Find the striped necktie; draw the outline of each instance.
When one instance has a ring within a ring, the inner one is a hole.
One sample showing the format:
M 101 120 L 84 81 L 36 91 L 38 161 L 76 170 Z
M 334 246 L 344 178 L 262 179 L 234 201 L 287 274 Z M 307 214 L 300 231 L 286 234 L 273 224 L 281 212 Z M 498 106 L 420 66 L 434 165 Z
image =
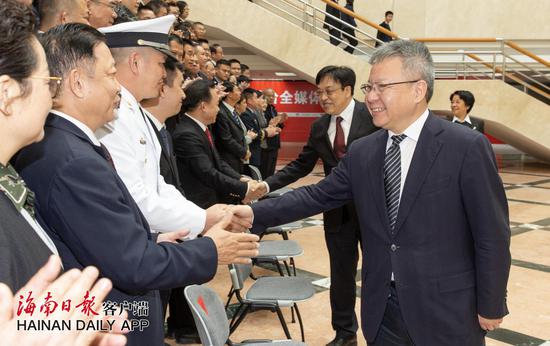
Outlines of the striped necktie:
M 397 217 L 400 197 L 401 177 L 401 156 L 399 144 L 406 138 L 405 134 L 391 136 L 393 142 L 392 144 L 386 153 L 384 165 L 384 183 L 388 216 L 389 224 L 392 231 L 393 232 Z

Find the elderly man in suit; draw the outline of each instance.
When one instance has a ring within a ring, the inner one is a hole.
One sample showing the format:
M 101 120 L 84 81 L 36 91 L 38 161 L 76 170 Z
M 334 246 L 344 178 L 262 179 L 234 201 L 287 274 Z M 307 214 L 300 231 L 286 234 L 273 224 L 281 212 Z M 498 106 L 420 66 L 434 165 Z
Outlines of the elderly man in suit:
M 329 175 L 334 168 L 345 154 L 347 149 L 357 139 L 368 135 L 377 130 L 364 103 L 353 100 L 353 94 L 356 78 L 355 73 L 349 67 L 333 66 L 326 66 L 318 72 L 316 77 L 317 91 L 321 105 L 326 114 L 312 124 L 308 141 L 297 158 L 265 181 L 270 190 L 275 190 L 294 182 L 310 173 L 320 157 L 323 163 L 325 175 Z M 358 245 L 361 239 L 359 224 L 353 202 L 344 206 L 326 211 L 324 215 L 325 237 L 329 254 L 331 273 L 330 299 L 332 315 L 332 326 L 336 333 L 336 338 L 328 345 L 355 345 L 358 326 L 355 310 L 356 273 L 359 254 Z
M 438 118 L 428 110 L 428 103 L 433 93 L 434 67 L 430 53 L 424 44 L 413 41 L 393 41 L 375 51 L 370 60 L 372 67 L 368 83 L 362 86 L 374 124 L 384 129 L 354 142 L 336 168 L 320 183 L 285 194 L 279 198 L 253 204 L 255 232 L 267 226 L 282 224 L 354 201 L 359 217 L 363 244 L 362 289 L 362 328 L 368 344 L 376 345 L 484 345 L 485 332 L 497 328 L 506 314 L 506 288 L 511 261 L 509 248 L 510 236 L 507 201 L 490 143 L 480 133 Z
M 37 219 L 55 243 L 66 269 L 96 266 L 102 275 L 111 279 L 114 287 L 108 298 L 117 304 L 145 302 L 149 307 L 148 326 L 141 333 L 138 329 L 128 334 L 128 345 L 163 346 L 163 321 L 158 290 L 207 282 L 215 275 L 218 264 L 239 261 L 248 262 L 247 256 L 253 256 L 257 246 L 247 234 L 226 232 L 230 214 L 225 217 L 225 221 L 214 226 L 201 238 L 181 243 L 174 242 L 186 233 L 179 231 L 153 235 L 145 218 L 120 177 L 107 149 L 94 135 L 94 131 L 112 119 L 120 101 L 120 87 L 115 77 L 116 71 L 114 61 L 101 33 L 89 26 L 81 24 L 67 24 L 50 30 L 42 37 L 51 73 L 61 77 L 63 81 L 52 110 L 46 121 L 44 140 L 23 149 L 17 159 L 16 165 L 30 188 L 36 192 L 36 211 Z M 140 318 L 130 312 L 130 318 Z

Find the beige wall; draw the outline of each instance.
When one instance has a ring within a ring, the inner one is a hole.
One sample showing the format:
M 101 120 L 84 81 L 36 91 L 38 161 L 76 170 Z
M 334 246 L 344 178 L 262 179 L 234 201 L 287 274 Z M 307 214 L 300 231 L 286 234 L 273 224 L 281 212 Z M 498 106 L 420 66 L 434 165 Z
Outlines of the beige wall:
M 377 23 L 383 22 L 385 10 L 391 10 L 396 14 L 390 27 L 403 37 L 415 38 L 420 37 L 498 37 L 510 39 L 550 39 L 550 1 L 546 0 L 431 0 L 355 0 L 355 12 Z M 325 4 L 319 0 L 312 0 L 313 3 L 324 8 Z M 363 27 L 367 32 L 376 33 L 369 27 Z M 345 0 L 340 0 L 339 3 L 345 5 Z

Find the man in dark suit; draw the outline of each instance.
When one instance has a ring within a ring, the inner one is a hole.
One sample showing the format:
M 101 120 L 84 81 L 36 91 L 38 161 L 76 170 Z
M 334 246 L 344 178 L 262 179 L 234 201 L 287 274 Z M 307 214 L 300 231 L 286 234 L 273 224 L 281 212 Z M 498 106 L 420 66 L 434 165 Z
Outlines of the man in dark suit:
M 248 194 L 256 190 L 257 182 L 242 180 L 240 174 L 233 169 L 219 157 L 209 127 L 215 121 L 218 110 L 219 97 L 212 82 L 203 80 L 194 82 L 186 88 L 186 98 L 183 103 L 183 109 L 186 113 L 181 119 L 173 134 L 174 143 L 181 183 L 188 199 L 202 207 L 207 208 L 219 202 L 238 202 L 246 198 Z
M 248 148 L 245 139 L 247 129 L 234 108 L 236 104 L 241 98 L 241 91 L 239 87 L 227 81 L 223 83 L 227 94 L 222 99 L 219 106 L 219 112 L 216 118 L 216 122 L 212 125 L 217 150 L 221 158 L 239 174 L 243 173 L 244 165 L 243 163 L 249 155 Z
M 340 20 L 341 18 L 341 13 L 338 9 L 331 6 L 327 3 L 325 11 L 326 13 L 323 28 L 328 30 L 329 35 L 329 39 L 331 44 L 338 46 L 340 42 L 341 38 L 341 33 L 342 25 Z M 338 4 L 338 0 L 331 0 L 336 4 Z
M 356 76 L 351 68 L 335 66 L 326 66 L 318 72 L 316 77 L 317 91 L 322 108 L 327 113 L 312 124 L 308 141 L 297 158 L 265 181 L 271 190 L 276 190 L 310 174 L 320 157 L 323 163 L 325 175 L 329 175 L 341 159 L 352 142 L 377 130 L 367 109 L 364 104 L 353 99 Z M 329 254 L 331 273 L 330 297 L 332 316 L 332 326 L 336 333 L 336 338 L 328 345 L 355 345 L 358 326 L 355 310 L 356 273 L 359 254 L 358 245 L 361 239 L 357 216 L 352 202 L 344 206 L 324 212 L 325 237 Z
M 267 139 L 278 135 L 280 131 L 280 128 L 261 123 L 256 112 L 261 108 L 258 89 L 248 88 L 241 92 L 247 103 L 247 110 L 241 114 L 241 118 L 247 129 L 256 133 L 257 137 L 253 139 L 249 145 L 249 149 L 251 153 L 249 163 L 259 169 L 261 167 L 262 157 L 262 144 Z
M 63 78 L 61 89 L 54 101 L 54 107 L 46 122 L 44 140 L 23 149 L 17 159 L 17 167 L 28 184 L 36 193 L 36 204 L 37 219 L 55 243 L 66 270 L 95 265 L 103 276 L 110 278 L 114 286 L 108 299 L 118 304 L 125 302 L 145 302 L 149 308 L 149 316 L 142 318 L 129 311 L 129 318 L 148 320 L 148 326 L 142 332 L 138 329 L 128 334 L 128 345 L 163 345 L 163 323 L 158 290 L 209 281 L 214 276 L 219 262 L 228 262 L 219 257 L 230 244 L 221 239 L 237 235 L 241 249 L 256 247 L 242 234 L 235 234 L 222 230 L 229 218 L 208 231 L 204 237 L 183 243 L 174 242 L 187 233 L 180 231 L 153 235 L 143 215 L 123 182 L 117 174 L 110 154 L 94 135 L 95 130 L 114 118 L 114 112 L 120 100 L 120 86 L 114 77 L 116 72 L 113 58 L 106 45 L 104 36 L 93 28 L 80 24 L 67 24 L 51 30 L 42 37 L 51 73 Z M 234 258 L 251 255 L 234 248 Z
M 281 143 L 280 135 L 266 138 L 266 148 L 262 150 L 260 170 L 262 174 L 262 178 L 266 179 L 275 173 L 277 158 Z M 284 127 L 284 122 L 287 117 L 286 113 L 279 114 L 274 104 L 275 100 L 275 93 L 273 89 L 269 88 L 263 90 L 263 95 L 267 104 L 267 107 L 264 113 L 265 118 L 268 124 L 279 128 L 282 130 Z
M 509 248 L 510 236 L 507 201 L 490 143 L 479 133 L 438 118 L 428 110 L 427 105 L 433 93 L 434 69 L 432 58 L 425 44 L 402 40 L 390 42 L 374 52 L 370 61 L 372 67 L 368 83 L 362 86 L 375 125 L 384 129 L 355 142 L 337 167 L 322 182 L 252 205 L 255 233 L 268 226 L 288 222 L 354 201 L 359 217 L 363 244 L 362 289 L 362 328 L 369 345 L 484 345 L 485 332 L 497 328 L 506 314 L 506 288 L 511 261 Z
M 383 23 L 378 24 L 389 31 L 391 31 L 391 29 L 389 23 L 392 21 L 393 17 L 393 12 L 391 11 L 386 11 L 385 15 L 385 19 Z M 386 34 L 380 31 L 377 31 L 377 39 L 383 42 L 390 42 L 393 40 L 392 36 Z M 375 43 L 375 47 L 378 47 L 383 44 L 378 41 Z
M 350 43 L 343 49 L 353 55 L 356 45 L 357 47 L 358 41 L 355 35 L 355 29 L 357 25 L 354 17 L 346 13 L 342 13 L 341 17 L 342 21 L 350 25 L 342 24 L 343 37 Z M 354 12 L 353 4 L 354 6 L 354 0 L 346 0 L 345 8 L 352 12 Z

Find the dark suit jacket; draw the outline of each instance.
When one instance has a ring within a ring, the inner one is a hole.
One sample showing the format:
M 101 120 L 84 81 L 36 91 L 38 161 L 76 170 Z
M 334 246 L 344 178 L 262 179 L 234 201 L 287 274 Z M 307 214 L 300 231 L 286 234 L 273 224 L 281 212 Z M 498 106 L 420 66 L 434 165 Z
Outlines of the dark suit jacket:
M 15 207 L 11 201 L 0 190 L 0 282 L 7 284 L 14 294 L 27 283 L 30 278 L 45 264 L 52 253 L 46 245 Z
M 247 147 L 242 127 L 234 121 L 230 111 L 223 103 L 220 103 L 220 109 L 215 122 L 212 128 L 216 139 L 215 141 L 216 147 L 221 158 L 238 173 L 243 173 L 243 160 L 247 152 Z
M 393 38 L 390 36 L 380 31 L 377 31 L 377 39 L 378 39 L 384 42 L 388 42 L 392 41 Z M 385 21 L 379 24 L 379 25 L 385 28 L 386 29 L 391 31 L 391 29 L 389 25 Z M 375 47 L 377 47 L 381 45 L 379 42 L 376 42 Z
M 335 19 L 328 16 L 325 16 L 325 18 L 323 28 L 331 30 L 337 29 L 341 29 L 341 22 Z M 326 7 L 325 12 L 339 19 L 341 18 L 341 13 L 338 9 L 334 8 L 327 4 Z
M 223 202 L 228 203 L 242 200 L 246 196 L 247 188 L 247 183 L 241 182 L 239 174 L 220 158 L 215 147 L 211 147 L 206 135 L 200 126 L 188 116 L 183 116 L 173 135 L 174 145 L 181 182 L 187 198 L 202 208 L 207 208 L 217 203 Z
M 430 115 L 420 135 L 404 186 L 393 236 L 390 231 L 384 194 L 383 167 L 388 133 L 382 130 L 356 141 L 335 170 L 320 183 L 295 190 L 276 199 L 270 199 L 253 204 L 255 233 L 268 226 L 282 224 L 354 201 L 357 209 L 361 228 L 363 253 L 361 295 L 361 317 L 363 333 L 369 342 L 373 341 L 381 323 L 388 297 L 391 273 L 394 273 L 401 311 L 409 333 L 415 345 L 481 345 L 484 332 L 479 326 L 477 314 L 489 318 L 500 318 L 507 314 L 505 299 L 510 263 L 510 233 L 506 198 L 490 143 L 479 133 Z
M 206 237 L 179 244 L 165 242 L 157 244 L 144 217 L 120 178 L 107 161 L 101 148 L 94 145 L 83 132 L 70 122 L 50 113 L 45 126 L 45 139 L 22 150 L 17 160 L 17 168 L 31 189 L 36 192 L 36 208 L 40 224 L 46 229 L 59 251 L 65 269 L 77 268 L 81 269 L 90 265 L 97 266 L 102 276 L 112 280 L 114 287 L 107 299 L 119 303 L 137 301 L 148 301 L 150 326 L 142 332 L 136 331 L 128 334 L 128 345 L 163 345 L 163 320 L 161 304 L 157 290 L 208 282 L 214 275 L 217 268 L 217 251 L 214 242 Z
M 328 134 L 328 130 L 330 123 L 331 115 L 325 114 L 312 124 L 308 141 L 299 155 L 298 158 L 288 164 L 274 175 L 265 179 L 272 191 L 280 188 L 294 182 L 310 173 L 315 166 L 319 158 L 323 161 L 325 175 L 329 175 L 333 168 L 337 166 L 338 161 L 333 151 Z M 373 125 L 371 116 L 364 103 L 355 101 L 355 107 L 353 113 L 353 118 L 347 141 L 347 147 L 359 138 L 369 135 L 378 129 Z M 352 202 L 346 206 L 324 212 L 324 227 L 326 231 L 331 232 L 339 231 L 342 225 L 349 222 L 357 223 L 357 216 Z
M 357 25 L 354 17 L 345 13 L 342 13 L 341 16 L 341 20 L 349 24 L 354 27 L 357 27 Z M 354 10 L 352 5 L 346 5 L 345 8 L 353 12 L 354 12 Z M 341 28 L 350 30 L 350 28 L 344 25 L 341 26 L 343 27 Z
M 471 124 L 469 127 L 480 132 L 484 134 L 484 121 L 481 119 L 470 116 Z M 452 117 L 448 120 L 452 121 L 453 118 Z
M 259 168 L 261 164 L 261 146 L 262 128 L 261 128 L 257 117 L 255 113 L 247 107 L 246 111 L 241 114 L 241 119 L 249 131 L 250 130 L 255 131 L 258 135 L 249 145 L 249 149 L 251 152 L 250 164 Z
M 160 173 L 164 179 L 166 183 L 170 184 L 174 186 L 184 195 L 185 195 L 179 179 L 179 175 L 176 162 L 175 151 L 171 156 L 164 150 L 163 143 L 159 131 L 153 121 L 148 118 L 149 121 L 158 139 L 162 149 L 160 157 Z M 170 132 L 168 134 L 169 141 L 173 141 Z
M 280 135 L 275 135 L 277 136 L 270 137 L 266 139 L 267 147 L 268 150 L 278 150 L 280 147 Z M 274 105 L 270 104 L 267 107 L 266 111 L 264 113 L 268 125 L 270 121 L 278 115 L 278 113 Z M 284 128 L 284 124 L 278 124 L 277 126 L 282 129 Z

